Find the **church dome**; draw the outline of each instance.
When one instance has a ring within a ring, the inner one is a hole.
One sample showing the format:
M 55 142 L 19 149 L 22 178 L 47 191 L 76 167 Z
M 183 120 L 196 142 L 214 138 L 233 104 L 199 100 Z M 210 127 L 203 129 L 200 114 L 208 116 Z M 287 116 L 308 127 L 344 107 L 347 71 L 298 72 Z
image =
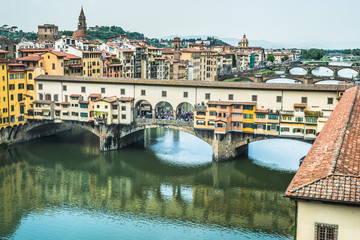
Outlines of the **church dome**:
M 72 37 L 75 38 L 86 38 L 87 36 L 86 32 L 84 30 L 80 29 L 78 30 L 77 30 L 73 33 Z
M 248 39 L 247 39 L 245 34 L 244 33 L 243 37 L 240 42 L 243 43 L 248 43 Z
M 244 34 L 242 39 L 240 41 L 238 45 L 240 46 L 238 47 L 248 47 L 249 42 L 248 39 L 247 39 L 245 34 Z

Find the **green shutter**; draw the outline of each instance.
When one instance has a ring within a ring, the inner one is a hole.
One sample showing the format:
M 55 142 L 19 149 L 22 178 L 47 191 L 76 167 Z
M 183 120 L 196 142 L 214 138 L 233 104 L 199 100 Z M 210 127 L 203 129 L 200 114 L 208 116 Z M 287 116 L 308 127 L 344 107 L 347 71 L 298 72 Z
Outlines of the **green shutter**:
M 266 125 L 264 123 L 263 127 L 263 130 L 266 130 Z
M 282 126 L 281 131 L 282 132 L 284 132 L 284 128 Z
M 301 132 L 304 133 L 304 129 L 301 129 Z
M 279 131 L 279 126 L 277 126 L 277 131 Z
M 293 133 L 295 133 L 295 128 L 293 128 Z
M 257 129 L 257 124 L 253 124 L 253 129 Z
M 270 125 L 268 125 L 267 128 L 268 132 L 270 129 Z

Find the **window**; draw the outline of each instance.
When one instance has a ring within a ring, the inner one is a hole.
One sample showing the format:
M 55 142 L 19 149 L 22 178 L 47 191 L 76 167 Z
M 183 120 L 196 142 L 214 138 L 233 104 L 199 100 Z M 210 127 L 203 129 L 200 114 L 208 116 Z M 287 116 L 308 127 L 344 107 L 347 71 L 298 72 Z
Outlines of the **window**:
M 20 75 L 20 79 L 24 79 L 24 74 L 22 72 Z
M 105 93 L 105 88 L 101 88 L 101 93 Z
M 86 92 L 86 89 L 83 85 L 81 88 L 81 92 L 84 93 Z
M 15 84 L 10 84 L 9 86 L 9 90 L 15 90 Z
M 232 117 L 241 117 L 241 113 L 232 113 Z
M 10 79 L 14 79 L 14 74 L 10 74 Z
M 328 104 L 333 104 L 333 98 L 328 98 Z
M 27 86 L 27 90 L 34 90 L 34 85 L 32 84 L 28 84 Z
M 54 101 L 57 102 L 58 102 L 58 94 L 54 94 Z
M 277 96 L 276 98 L 276 102 L 281 102 L 282 100 L 282 96 Z
M 10 95 L 10 100 L 13 101 L 14 99 L 14 95 Z
M 43 85 L 42 84 L 38 84 L 38 88 L 39 90 L 43 90 Z
M 209 112 L 209 116 L 216 116 L 217 115 L 216 112 Z
M 24 105 L 20 105 L 20 114 L 24 114 Z
M 205 93 L 205 98 L 206 100 L 210 100 L 210 93 Z
M 167 96 L 167 92 L 166 91 L 162 91 L 162 97 L 166 97 Z
M 188 92 L 183 92 L 183 96 L 184 98 L 188 98 Z
M 145 96 L 146 94 L 146 90 L 141 90 L 141 96 Z
M 126 114 L 122 114 L 121 117 L 121 119 L 126 119 Z
M 45 100 L 47 100 L 51 101 L 51 94 L 46 94 L 45 96 Z
M 108 109 L 108 107 L 109 106 L 105 105 L 105 109 Z
M 307 104 L 307 97 L 302 97 L 301 99 L 301 103 Z
M 33 75 L 32 77 L 32 73 L 29 73 L 28 77 L 30 81 L 31 79 L 32 81 Z
M 223 105 L 219 107 L 222 109 L 226 109 L 226 106 Z
M 253 106 L 251 105 L 244 105 L 243 108 L 245 110 L 253 110 Z
M 63 91 L 67 91 L 67 86 L 65 85 L 63 85 Z
M 301 117 L 295 117 L 295 121 L 298 122 L 303 122 L 303 118 Z
M 39 93 L 39 100 L 43 100 L 43 94 Z
M 265 114 L 256 114 L 256 118 L 266 119 L 265 118 Z
M 198 125 L 205 125 L 205 121 L 197 120 L 196 123 Z
M 228 96 L 228 100 L 233 100 L 233 94 L 229 94 Z
M 122 106 L 121 109 L 122 111 L 126 111 L 126 106 Z
M 18 84 L 18 89 L 24 89 L 24 84 Z
M 277 120 L 278 119 L 278 115 L 270 114 L 268 115 L 268 119 Z
M 19 95 L 18 93 L 18 102 L 19 102 L 23 100 L 21 92 Z
M 55 70 L 55 63 L 52 63 L 52 70 Z
M 14 109 L 14 105 L 11 105 L 11 110 L 13 113 Z
M 338 225 L 323 224 L 319 223 L 315 223 L 315 235 L 316 233 L 315 239 L 318 240 L 335 240 L 337 239 L 338 231 Z
M 252 95 L 252 100 L 253 102 L 257 102 L 257 95 Z
M 121 95 L 125 95 L 125 89 L 120 89 L 120 93 Z
M 88 117 L 88 113 L 82 112 L 80 114 L 81 117 Z

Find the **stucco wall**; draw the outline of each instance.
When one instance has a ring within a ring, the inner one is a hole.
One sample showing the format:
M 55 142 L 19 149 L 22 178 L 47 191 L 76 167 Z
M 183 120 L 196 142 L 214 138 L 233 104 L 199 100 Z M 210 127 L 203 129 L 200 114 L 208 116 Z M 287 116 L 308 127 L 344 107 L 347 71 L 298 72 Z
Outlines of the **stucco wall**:
M 354 207 L 337 204 L 329 204 L 318 202 L 298 202 L 298 209 L 297 232 L 297 240 L 310 240 L 315 239 L 315 223 L 334 224 L 338 225 L 338 236 L 337 240 L 356 240 L 360 238 L 360 207 Z

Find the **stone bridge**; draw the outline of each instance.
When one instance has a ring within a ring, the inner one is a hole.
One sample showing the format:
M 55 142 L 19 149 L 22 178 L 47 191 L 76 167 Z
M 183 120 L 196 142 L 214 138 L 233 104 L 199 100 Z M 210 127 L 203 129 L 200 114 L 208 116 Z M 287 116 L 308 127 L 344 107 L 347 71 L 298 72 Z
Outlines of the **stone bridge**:
M 336 80 L 348 82 L 353 82 L 353 79 L 339 76 L 339 71 L 345 69 L 349 69 L 353 70 L 357 73 L 355 77 L 359 78 L 360 66 L 331 66 L 327 64 L 325 65 L 313 65 L 295 64 L 291 64 L 275 65 L 257 69 L 250 70 L 246 71 L 227 74 L 217 76 L 217 80 L 221 81 L 226 79 L 238 77 L 254 82 L 265 82 L 272 79 L 279 78 L 284 78 L 296 80 L 301 82 L 305 84 L 313 84 L 317 82 L 328 80 Z M 313 70 L 320 67 L 325 67 L 333 72 L 332 76 L 317 76 L 313 74 Z M 257 71 L 266 69 L 270 70 L 277 69 L 284 71 L 284 74 L 256 74 Z M 295 68 L 300 68 L 305 70 L 306 74 L 302 75 L 296 74 L 291 74 L 290 71 Z
M 274 79 L 284 78 L 285 79 L 290 79 L 298 81 L 304 84 L 314 84 L 318 82 L 329 80 L 335 80 L 347 82 L 353 82 L 352 80 L 348 78 L 338 77 L 330 77 L 310 75 L 309 74 L 305 75 L 301 75 L 283 74 L 242 74 L 237 76 L 243 78 L 241 79 L 246 79 L 252 82 L 261 83 Z
M 154 128 L 168 128 L 183 131 L 193 135 L 199 138 L 212 146 L 213 152 L 213 160 L 219 162 L 229 160 L 234 158 L 243 153 L 247 153 L 248 144 L 254 141 L 266 139 L 278 138 L 281 136 L 275 135 L 262 135 L 250 133 L 236 132 L 229 132 L 225 134 L 215 134 L 213 130 L 195 129 L 192 122 L 188 122 L 169 120 L 145 119 L 138 118 L 133 124 L 129 125 L 112 124 L 108 125 L 104 124 L 94 124 L 94 122 L 64 121 L 46 120 L 32 120 L 25 124 L 13 127 L 8 127 L 0 130 L 0 144 L 12 144 L 31 140 L 47 136 L 53 135 L 60 132 L 68 130 L 74 127 L 82 128 L 94 134 L 99 137 L 99 143 L 101 151 L 117 150 L 138 142 L 144 140 L 144 133 L 145 129 Z M 309 142 L 313 142 L 313 140 L 308 140 L 300 138 L 294 138 L 297 140 Z

